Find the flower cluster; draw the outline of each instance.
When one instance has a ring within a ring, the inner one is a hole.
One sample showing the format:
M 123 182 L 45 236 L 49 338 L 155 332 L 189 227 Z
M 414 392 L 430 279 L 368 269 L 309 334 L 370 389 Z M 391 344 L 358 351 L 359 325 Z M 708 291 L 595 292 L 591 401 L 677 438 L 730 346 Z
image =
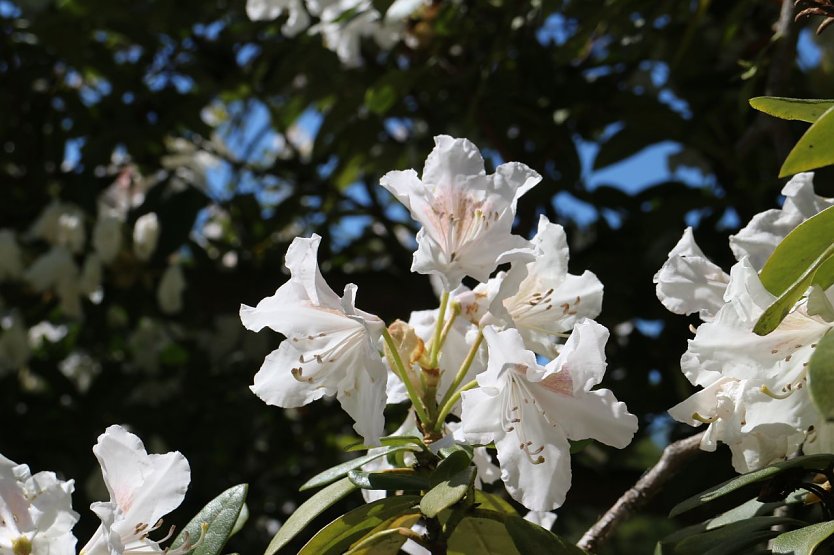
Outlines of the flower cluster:
M 802 222 L 834 204 L 834 200 L 817 196 L 813 189 L 813 173 L 803 173 L 794 177 L 781 192 L 786 197 L 783 207 L 758 214 L 737 234 L 730 238 L 730 246 L 738 261 L 728 274 L 708 259 L 695 242 L 691 228 L 687 230 L 655 277 L 658 298 L 672 312 L 686 314 L 697 312 L 702 321 L 681 360 L 681 367 L 689 382 L 703 388 L 668 412 L 677 420 L 695 426 L 709 424 L 700 446 L 705 450 L 714 451 L 719 441 L 730 446 L 735 470 L 746 473 L 792 454 L 801 447 L 805 453 L 830 452 L 834 446 L 834 430 L 817 411 L 808 395 L 806 368 L 817 342 L 834 326 L 834 287 L 824 291 L 813 286 L 774 331 L 764 337 L 752 331 L 760 316 L 776 299 L 762 284 L 758 274 L 779 243 Z
M 102 521 L 101 525 L 80 553 L 84 555 L 120 555 L 130 553 L 167 553 L 172 555 L 190 552 L 197 543 L 186 541 L 177 549 L 161 549 L 158 543 L 172 537 L 173 527 L 162 540 L 151 540 L 148 534 L 162 527 L 162 518 L 181 504 L 190 481 L 190 467 L 184 456 L 177 451 L 158 455 L 147 454 L 141 439 L 119 426 L 110 426 L 99 438 L 93 450 L 101 466 L 104 482 L 110 495 L 110 501 L 92 503 L 91 508 Z M 0 455 L 0 553 L 12 555 L 48 554 L 71 555 L 75 553 L 76 539 L 71 530 L 80 516 L 71 508 L 71 495 L 74 490 L 74 480 L 62 481 L 52 472 L 42 472 L 32 475 L 27 465 L 18 465 Z
M 246 11 L 251 20 L 272 20 L 286 14 L 288 18 L 282 27 L 282 33 L 291 38 L 306 30 L 311 34 L 320 34 L 326 47 L 337 54 L 342 63 L 349 67 L 359 67 L 362 63 L 360 47 L 362 38 L 373 38 L 381 49 L 387 50 L 393 47 L 403 36 L 407 19 L 415 12 L 427 4 L 426 0 L 396 0 L 382 14 L 370 0 L 295 0 L 247 0 Z M 318 19 L 318 23 L 311 27 L 311 17 Z
M 511 233 L 518 199 L 542 179 L 536 172 L 521 163 L 505 163 L 488 175 L 478 149 L 468 140 L 439 135 L 419 177 L 414 170 L 388 172 L 380 181 L 421 225 L 411 270 L 437 278 L 444 288 L 438 309 L 413 312 L 407 323 L 399 320 L 386 327 L 382 320 L 355 307 L 356 286 L 349 283 L 341 297 L 329 288 L 318 269 L 317 254 L 320 237 L 294 239 L 285 257 L 291 278 L 254 307 L 242 305 L 240 315 L 245 328 L 256 331 L 268 326 L 286 337 L 258 371 L 252 389 L 264 402 L 281 407 L 299 407 L 327 395 L 335 395 L 368 446 L 378 445 L 383 429 L 385 403 L 412 402 L 417 420 L 407 427 L 418 429 L 430 446 L 453 439 L 476 447 L 494 444 L 503 482 L 511 495 L 532 511 L 550 511 L 560 506 L 570 485 L 570 441 L 593 438 L 620 449 L 630 443 L 638 422 L 608 389 L 596 388 L 604 376 L 607 330 L 592 319 L 600 312 L 603 286 L 590 271 L 578 276 L 568 273 L 568 249 L 564 229 L 542 217 L 532 240 Z M 484 482 L 495 478 L 485 451 L 479 451 Z M 472 290 L 462 284 L 467 277 L 479 282 Z M 495 273 L 499 264 L 509 263 L 508 271 Z

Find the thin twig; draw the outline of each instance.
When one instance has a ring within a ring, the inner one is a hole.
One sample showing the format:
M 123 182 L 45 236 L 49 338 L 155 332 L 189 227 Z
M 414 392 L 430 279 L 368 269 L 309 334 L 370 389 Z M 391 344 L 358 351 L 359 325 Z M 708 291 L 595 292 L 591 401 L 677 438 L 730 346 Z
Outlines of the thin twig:
M 621 523 L 626 520 L 658 493 L 663 485 L 680 470 L 684 463 L 692 457 L 699 449 L 700 442 L 705 432 L 697 434 L 668 445 L 664 450 L 658 462 L 639 479 L 637 483 L 620 497 L 616 502 L 583 536 L 577 544 L 581 549 L 592 552 L 599 548 Z

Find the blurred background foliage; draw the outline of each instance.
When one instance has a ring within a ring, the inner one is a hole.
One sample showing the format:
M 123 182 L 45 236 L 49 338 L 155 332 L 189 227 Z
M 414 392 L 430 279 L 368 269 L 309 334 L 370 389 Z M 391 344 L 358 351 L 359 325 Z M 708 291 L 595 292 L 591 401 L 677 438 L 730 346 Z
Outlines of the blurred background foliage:
M 650 0 L 439 0 L 415 13 L 408 24 L 408 39 L 386 52 L 370 41 L 362 43 L 363 66 L 347 69 L 317 35 L 281 36 L 281 21 L 251 22 L 242 1 L 208 0 L 0 0 L 0 227 L 13 232 L 23 266 L 0 275 L 0 452 L 16 461 L 76 478 L 75 508 L 84 516 L 75 533 L 85 541 L 98 522 L 85 507 L 103 493 L 91 445 L 109 423 L 129 424 L 153 450 L 180 449 L 191 462 L 194 477 L 185 503 L 169 522 L 182 524 L 206 502 L 233 483 L 249 482 L 250 524 L 229 546 L 242 553 L 258 553 L 300 500 L 297 485 L 344 456 L 341 448 L 355 439 L 345 413 L 327 402 L 287 411 L 266 406 L 247 389 L 263 357 L 281 341 L 277 333 L 245 333 L 236 315 L 240 303 L 254 304 L 284 282 L 283 253 L 294 236 L 322 234 L 321 267 L 335 291 L 348 282 L 359 284 L 358 306 L 389 321 L 437 302 L 427 278 L 409 273 L 415 226 L 377 182 L 389 169 L 421 168 L 436 133 L 467 137 L 481 148 L 489 165 L 518 160 L 538 170 L 545 179 L 519 203 L 518 233 L 530 234 L 542 212 L 568 230 L 574 273 L 593 270 L 607 287 L 601 322 L 611 329 L 607 383 L 641 420 L 641 433 L 623 454 L 594 444 L 574 458 L 574 483 L 554 530 L 574 540 L 655 460 L 665 443 L 691 433 L 663 415 L 692 389 L 677 369 L 691 323 L 667 313 L 655 298 L 652 277 L 687 224 L 695 226 L 697 239 L 709 257 L 730 267 L 726 237 L 755 213 L 775 206 L 779 197 L 778 166 L 804 127 L 759 115 L 746 105 L 751 96 L 832 97 L 832 34 L 818 38 L 792 20 L 792 2 L 771 0 L 657 2 Z M 81 241 L 64 271 L 84 275 L 98 221 L 108 215 L 118 222 L 109 232 L 121 237 L 115 257 L 101 266 L 100 280 L 75 292 L 37 283 L 29 269 L 60 240 L 33 229 L 33 222 L 55 201 L 69 214 Z M 671 504 L 732 474 L 724 449 L 704 456 L 612 540 L 605 553 L 645 553 L 659 537 L 686 523 L 665 519 Z M 148 261 L 137 256 L 131 246 L 135 220 L 150 212 L 158 216 L 160 237 Z M 181 306 L 159 301 L 160 282 L 170 266 L 181 268 L 185 287 L 172 293 Z M 815 182 L 819 194 L 834 196 L 830 175 L 820 171 Z M 388 421 L 395 426 L 403 410 L 393 407 Z

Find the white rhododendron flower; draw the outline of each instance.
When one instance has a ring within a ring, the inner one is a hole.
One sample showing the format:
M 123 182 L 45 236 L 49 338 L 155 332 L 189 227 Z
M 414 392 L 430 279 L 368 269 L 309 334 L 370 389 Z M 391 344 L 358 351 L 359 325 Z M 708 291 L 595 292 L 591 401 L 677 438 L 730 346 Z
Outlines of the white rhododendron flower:
M 723 270 L 708 259 L 696 243 L 691 228 L 687 228 L 681 239 L 668 255 L 668 259 L 654 277 L 657 297 L 669 311 L 679 314 L 690 314 L 698 311 L 701 320 L 706 322 L 711 320 L 724 303 L 724 295 L 729 277 Z M 813 173 L 801 173 L 793 177 L 781 190 L 786 199 L 781 209 L 772 209 L 758 214 L 737 234 L 730 237 L 730 246 L 737 260 L 747 256 L 753 268 L 760 270 L 780 242 L 798 225 L 828 207 L 834 205 L 834 200 L 816 196 L 813 189 Z
M 540 175 L 522 163 L 506 163 L 499 166 L 494 174 L 486 175 L 483 159 L 474 144 L 467 140 L 442 135 L 435 137 L 435 147 L 427 158 L 421 179 L 414 170 L 387 172 L 380 183 L 409 209 L 413 218 L 423 225 L 417 235 L 418 250 L 414 254 L 412 271 L 425 274 L 436 274 L 441 278 L 446 290 L 455 289 L 467 275 L 485 283 L 498 265 L 505 262 L 533 260 L 532 247 L 524 238 L 510 234 L 518 199 L 541 180 Z
M 0 229 L 0 281 L 19 278 L 23 272 L 22 254 L 15 235 L 14 231 L 10 229 Z
M 160 226 L 158 218 L 155 213 L 151 212 L 138 217 L 134 225 L 133 234 L 133 245 L 135 256 L 141 260 L 149 260 L 156 248 L 160 233 Z
M 158 542 L 150 539 L 147 534 L 162 527 L 162 518 L 181 504 L 190 482 L 190 466 L 182 453 L 148 454 L 141 440 L 120 426 L 109 426 L 98 439 L 93 451 L 101 466 L 105 484 L 111 497 L 110 501 L 93 503 L 90 508 L 102 519 L 102 524 L 81 552 L 82 555 L 119 555 L 131 553 L 186 553 L 194 547 L 186 542 L 182 548 L 173 551 L 160 549 Z
M 241 306 L 240 315 L 243 325 L 254 332 L 268 327 L 286 336 L 279 348 L 268 355 L 255 380 L 252 390 L 266 403 L 287 408 L 305 405 L 326 395 L 336 395 L 342 407 L 356 422 L 354 428 L 369 445 L 376 444 L 383 431 L 387 371 L 376 347 L 385 325 L 378 317 L 355 308 L 356 285 L 348 284 L 341 298 L 332 291 L 321 276 L 317 261 L 317 252 L 321 237 L 314 235 L 310 239 L 296 238 L 289 247 L 285 263 L 291 274 L 290 279 L 279 288 L 274 295 L 261 300 L 256 307 Z
M 753 267 L 760 270 L 779 243 L 799 224 L 834 204 L 834 198 L 823 198 L 814 193 L 813 182 L 814 172 L 795 174 L 783 188 L 781 192 L 786 198 L 781 209 L 772 209 L 755 215 L 747 225 L 735 235 L 730 237 L 730 246 L 737 259 L 748 256 Z
M 710 321 L 724 304 L 723 296 L 730 278 L 722 269 L 707 258 L 695 241 L 691 227 L 687 227 L 681 239 L 669 253 L 667 260 L 654 277 L 657 297 L 668 310 L 677 314 L 690 314 L 697 311 L 703 321 Z
M 733 464 L 738 472 L 747 472 L 791 455 L 803 441 L 805 431 L 823 425 L 823 420 L 814 407 L 808 395 L 806 369 L 808 361 L 816 344 L 834 325 L 818 316 L 810 316 L 807 311 L 807 301 L 803 299 L 774 331 L 764 336 L 753 333 L 753 328 L 765 309 L 775 301 L 775 297 L 764 288 L 750 260 L 746 257 L 732 268 L 730 281 L 725 294 L 726 303 L 712 321 L 701 325 L 681 361 L 682 370 L 691 383 L 704 388 L 669 411 L 674 419 L 696 426 L 706 422 L 709 426 L 700 446 L 706 450 L 714 450 L 718 441 L 728 444 L 733 454 Z
M 580 277 L 568 273 L 569 252 L 565 232 L 561 225 L 550 223 L 546 216 L 541 216 L 537 233 L 531 241 L 534 247 L 535 259 L 530 263 L 515 262 L 508 272 L 499 274 L 488 283 L 479 285 L 471 295 L 460 295 L 464 313 L 483 322 L 498 322 L 516 328 L 524 339 L 525 347 L 550 359 L 558 355 L 559 337 L 564 337 L 574 326 L 576 322 L 584 318 L 594 318 L 600 313 L 603 295 L 603 285 L 591 271 L 585 271 Z M 490 318 L 483 319 L 485 307 Z
M 28 331 L 20 315 L 16 311 L 0 319 L 0 376 L 8 370 L 17 370 L 27 363 L 31 354 L 31 348 L 29 344 Z
M 93 230 L 92 242 L 96 252 L 103 263 L 108 264 L 113 261 L 120 250 L 122 242 L 122 229 L 123 223 L 121 218 L 109 211 L 101 210 Z
M 77 206 L 56 201 L 46 207 L 29 231 L 31 237 L 42 239 L 53 245 L 65 247 L 74 253 L 80 252 L 84 247 L 86 236 L 84 225 L 84 212 Z
M 80 517 L 72 510 L 71 495 L 74 490 L 74 480 L 60 481 L 53 472 L 42 471 L 32 475 L 27 465 L 18 465 L 0 454 L 0 555 L 40 555 L 74 555 L 76 540 L 71 530 Z
M 423 6 L 427 4 L 427 0 L 395 0 L 383 14 L 374 5 L 370 0 L 307 0 L 305 5 L 304 0 L 247 0 L 246 11 L 249 18 L 256 21 L 276 19 L 286 13 L 288 18 L 282 27 L 282 32 L 289 37 L 293 37 L 309 27 L 309 34 L 321 34 L 326 48 L 336 53 L 342 63 L 349 67 L 360 67 L 363 62 L 360 52 L 360 43 L 363 38 L 373 38 L 383 50 L 391 49 L 402 37 L 407 19 Z M 310 28 L 311 15 L 318 18 L 319 22 Z
M 71 253 L 63 246 L 58 245 L 52 247 L 49 251 L 37 259 L 24 273 L 24 280 L 30 284 L 35 290 L 42 292 L 50 290 L 54 290 L 58 295 L 61 307 L 68 316 L 75 317 L 80 317 L 82 313 L 80 301 L 81 290 L 79 280 L 79 269 L 75 262 Z
M 605 369 L 604 346 L 608 336 L 607 330 L 590 319 L 578 322 L 559 356 L 543 367 L 537 363 L 535 354 L 524 347 L 521 335 L 514 328 L 499 332 L 493 327 L 485 327 L 484 334 L 489 350 L 488 369 L 477 377 L 479 388 L 463 392 L 462 431 L 468 440 L 480 444 L 495 443 L 503 481 L 510 495 L 529 509 L 535 511 L 550 511 L 562 505 L 571 482 L 569 440 L 595 439 L 619 448 L 627 446 L 637 428 L 637 419 L 627 411 L 625 404 L 617 401 L 609 389 L 590 390 L 602 380 Z
M 161 311 L 166 314 L 175 314 L 181 311 L 183 307 L 183 293 L 186 287 L 186 283 L 183 271 L 179 264 L 174 263 L 168 266 L 161 279 L 157 291 L 157 298 Z

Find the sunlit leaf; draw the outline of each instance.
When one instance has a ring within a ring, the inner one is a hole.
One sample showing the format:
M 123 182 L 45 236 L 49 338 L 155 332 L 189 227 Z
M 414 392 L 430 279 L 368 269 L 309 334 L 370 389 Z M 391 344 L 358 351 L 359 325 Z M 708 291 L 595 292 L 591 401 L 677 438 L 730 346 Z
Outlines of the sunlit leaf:
M 780 170 L 779 176 L 784 177 L 829 165 L 834 163 L 834 151 L 831 147 L 834 142 L 834 108 L 830 108 L 816 120 L 800 139 L 788 155 Z
M 808 375 L 808 384 L 811 397 L 816 407 L 827 420 L 834 420 L 834 333 L 829 332 L 819 341 L 809 361 L 807 369 Z
M 420 503 L 420 509 L 423 514 L 430 518 L 437 516 L 441 511 L 450 507 L 461 500 L 465 496 L 467 491 L 471 486 L 475 476 L 475 467 L 467 466 L 447 479 L 442 481 L 425 494 Z
M 416 496 L 395 496 L 381 499 L 361 506 L 335 519 L 312 537 L 306 545 L 299 551 L 299 555 L 318 555 L 341 554 L 352 544 L 374 529 L 387 519 L 407 513 L 417 513 L 412 509 L 420 499 Z
M 350 460 L 328 469 L 318 474 L 303 484 L 299 489 L 302 491 L 323 486 L 347 475 L 349 471 L 356 469 L 371 461 L 395 452 L 414 449 L 412 445 L 403 445 L 405 446 L 392 447 L 381 452 L 370 454 Z
M 811 555 L 827 539 L 834 534 L 834 521 L 829 521 L 811 525 L 795 530 L 783 533 L 774 538 L 771 547 L 772 553 L 779 554 L 806 555 Z
M 318 492 L 300 506 L 296 510 L 287 520 L 275 535 L 265 551 L 265 555 L 272 555 L 287 544 L 315 518 L 328 508 L 357 488 L 348 478 L 344 478 L 331 484 Z
M 248 488 L 247 484 L 241 484 L 226 490 L 209 503 L 184 527 L 171 545 L 172 549 L 180 547 L 184 544 L 187 537 L 193 544 L 201 536 L 202 530 L 205 526 L 205 534 L 202 541 L 193 549 L 188 552 L 192 555 L 219 555 L 234 530 L 245 503 Z
M 834 105 L 834 100 L 818 99 L 803 99 L 779 97 L 771 97 L 763 96 L 749 99 L 750 105 L 757 110 L 778 118 L 789 120 L 798 120 L 813 123 L 829 109 Z
M 348 475 L 348 479 L 359 488 L 374 490 L 387 490 L 391 491 L 400 490 L 422 490 L 427 489 L 431 486 L 428 477 L 411 469 L 392 469 L 390 470 L 375 472 L 367 472 L 356 470 L 349 471 Z

